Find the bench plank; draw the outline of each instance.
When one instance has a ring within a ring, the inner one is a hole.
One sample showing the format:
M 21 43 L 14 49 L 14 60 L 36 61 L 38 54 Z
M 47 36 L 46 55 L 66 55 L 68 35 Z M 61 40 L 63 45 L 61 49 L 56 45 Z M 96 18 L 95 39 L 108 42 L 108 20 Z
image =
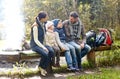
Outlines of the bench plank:
M 40 58 L 40 55 L 37 53 L 31 50 L 28 50 L 24 51 L 20 51 L 20 59 L 22 60 L 31 59 L 35 59 Z
M 8 51 L 10 52 L 6 51 L 0 51 L 0 61 L 4 61 L 13 62 L 17 62 L 21 59 L 20 58 L 19 52 L 15 51 Z

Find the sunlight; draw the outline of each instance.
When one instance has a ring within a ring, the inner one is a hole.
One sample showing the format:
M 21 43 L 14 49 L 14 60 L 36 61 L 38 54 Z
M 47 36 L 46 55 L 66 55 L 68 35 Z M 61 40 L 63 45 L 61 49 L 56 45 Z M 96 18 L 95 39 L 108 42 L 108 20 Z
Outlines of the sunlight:
M 3 14 L 4 21 L 3 19 L 3 24 L 5 28 L 5 34 L 6 32 L 5 41 L 6 41 L 4 46 L 5 50 L 6 48 L 9 49 L 21 49 L 21 43 L 23 39 L 25 31 L 24 26 L 23 18 L 24 18 L 22 13 L 21 11 L 23 0 L 3 0 L 2 4 L 3 10 L 3 12 L 4 16 Z

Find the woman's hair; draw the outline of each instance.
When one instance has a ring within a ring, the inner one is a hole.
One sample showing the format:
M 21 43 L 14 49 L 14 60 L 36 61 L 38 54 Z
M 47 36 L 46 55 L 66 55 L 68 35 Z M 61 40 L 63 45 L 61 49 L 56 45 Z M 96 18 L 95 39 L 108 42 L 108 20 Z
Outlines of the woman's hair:
M 46 12 L 42 11 L 41 10 L 37 17 L 39 18 L 40 21 L 42 18 L 46 18 L 47 14 Z
M 39 26 L 40 24 L 40 22 L 39 22 L 42 18 L 46 18 L 47 14 L 45 11 L 40 11 L 40 12 L 36 18 L 36 22 Z

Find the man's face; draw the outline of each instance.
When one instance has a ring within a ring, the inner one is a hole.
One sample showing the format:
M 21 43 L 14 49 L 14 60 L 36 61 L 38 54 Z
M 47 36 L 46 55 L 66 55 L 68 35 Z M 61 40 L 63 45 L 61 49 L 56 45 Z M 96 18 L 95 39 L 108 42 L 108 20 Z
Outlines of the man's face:
M 70 15 L 69 19 L 72 24 L 76 23 L 78 20 L 78 18 L 75 18 L 71 16 Z

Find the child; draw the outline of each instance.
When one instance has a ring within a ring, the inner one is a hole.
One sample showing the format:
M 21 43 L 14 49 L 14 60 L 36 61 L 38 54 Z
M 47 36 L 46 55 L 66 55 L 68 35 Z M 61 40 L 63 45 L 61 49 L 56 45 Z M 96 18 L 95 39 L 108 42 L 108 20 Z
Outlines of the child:
M 59 64 L 60 60 L 60 49 L 65 50 L 64 47 L 59 38 L 59 36 L 57 32 L 54 32 L 54 25 L 52 21 L 47 21 L 46 26 L 45 24 L 46 28 L 45 40 L 45 44 L 48 46 L 49 46 L 53 47 L 55 55 L 54 53 L 53 64 L 53 66 L 58 67 L 60 67 L 60 62 Z M 56 57 L 55 58 L 55 56 L 56 56 Z
M 54 19 L 53 21 L 55 29 L 55 31 L 57 31 L 59 35 L 60 40 L 64 45 L 66 47 L 70 50 L 66 51 L 65 52 L 65 56 L 68 67 L 68 68 L 66 69 L 71 70 L 74 71 L 72 70 L 79 71 L 77 63 L 78 63 L 77 60 L 75 48 L 70 44 L 66 42 L 66 37 L 64 28 L 62 22 L 62 20 L 58 19 Z

